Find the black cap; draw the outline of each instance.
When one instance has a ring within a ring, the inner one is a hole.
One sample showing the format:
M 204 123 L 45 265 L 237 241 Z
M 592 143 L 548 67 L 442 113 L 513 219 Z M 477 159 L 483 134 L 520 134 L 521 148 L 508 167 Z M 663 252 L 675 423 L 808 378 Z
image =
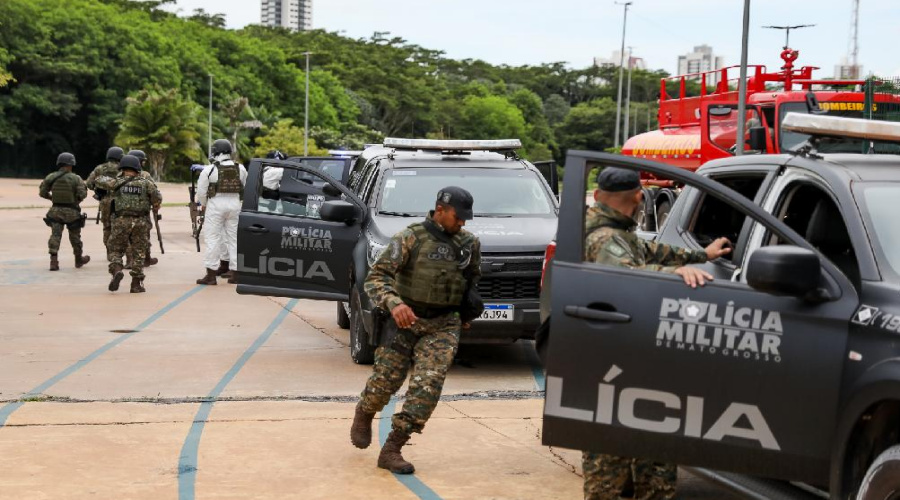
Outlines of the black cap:
M 618 192 L 635 190 L 641 188 L 640 176 L 637 171 L 614 167 L 606 167 L 600 173 L 597 178 L 597 183 L 600 190 L 610 192 Z
M 460 219 L 465 220 L 469 220 L 473 219 L 473 213 L 472 209 L 473 203 L 473 197 L 468 191 L 462 188 L 454 186 L 450 186 L 444 188 L 438 192 L 437 201 L 452 207 L 456 210 L 456 216 Z

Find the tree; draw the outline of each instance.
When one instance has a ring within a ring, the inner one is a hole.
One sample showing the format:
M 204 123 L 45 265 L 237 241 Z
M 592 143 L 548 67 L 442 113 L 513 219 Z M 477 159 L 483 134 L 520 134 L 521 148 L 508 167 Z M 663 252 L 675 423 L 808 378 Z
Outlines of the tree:
M 166 166 L 171 162 L 183 157 L 195 161 L 203 157 L 198 140 L 205 126 L 199 119 L 200 108 L 197 104 L 183 98 L 175 88 L 164 91 L 155 87 L 141 91 L 136 95 L 127 99 L 127 103 L 119 134 L 116 138 L 116 142 L 126 148 L 142 149 L 147 155 L 149 164 L 153 169 L 157 180 L 165 178 Z
M 249 152 L 249 147 L 244 141 L 240 140 L 240 135 L 242 130 L 248 130 L 261 129 L 263 125 L 262 121 L 257 120 L 249 104 L 249 100 L 245 97 L 240 97 L 227 102 L 222 108 L 221 113 L 226 121 L 226 128 L 223 132 L 227 133 L 239 156 L 246 157 Z
M 304 133 L 303 129 L 293 125 L 293 120 L 289 119 L 285 119 L 277 122 L 274 127 L 268 128 L 265 135 L 260 136 L 256 140 L 256 147 L 254 150 L 254 157 L 264 157 L 269 151 L 276 150 L 280 151 L 288 156 L 302 156 L 304 152 Z M 314 139 L 310 138 L 308 144 L 309 156 L 328 156 L 328 150 L 319 148 Z
M 601 151 L 612 146 L 614 131 L 616 111 L 616 104 L 610 97 L 579 104 L 572 108 L 562 124 L 557 129 L 557 135 L 561 150 L 576 149 Z
M 558 94 L 552 94 L 545 100 L 543 105 L 544 113 L 550 126 L 556 126 L 564 120 L 572 108 L 563 97 Z
M 188 20 L 202 24 L 206 26 L 222 29 L 226 27 L 226 21 L 225 14 L 221 13 L 208 13 L 202 8 L 198 8 L 194 10 L 193 15 L 187 17 Z
M 522 112 L 505 98 L 500 96 L 489 96 L 485 97 L 469 96 L 464 99 L 462 106 L 460 121 L 455 128 L 457 139 L 499 139 L 522 138 L 526 136 L 526 123 Z

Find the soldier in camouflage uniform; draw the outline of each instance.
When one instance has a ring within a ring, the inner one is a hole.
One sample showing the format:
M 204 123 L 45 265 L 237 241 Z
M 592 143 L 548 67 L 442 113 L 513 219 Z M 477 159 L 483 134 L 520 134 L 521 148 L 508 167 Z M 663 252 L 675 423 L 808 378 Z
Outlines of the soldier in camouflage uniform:
M 674 273 L 681 276 L 689 287 L 703 286 L 712 276 L 698 268 L 686 267 L 687 264 L 703 263 L 730 253 L 729 242 L 726 238 L 718 238 L 703 251 L 694 251 L 640 239 L 635 232 L 636 224 L 633 215 L 644 200 L 639 175 L 636 171 L 607 167 L 598 175 L 598 190 L 593 194 L 596 202 L 587 212 L 586 222 L 585 260 L 593 262 L 630 268 Z M 677 474 L 676 465 L 658 463 L 648 460 L 614 456 L 584 451 L 583 456 L 584 484 L 584 496 L 586 500 L 617 500 L 629 491 L 633 492 L 633 498 L 641 500 L 674 499 Z
M 152 242 L 151 231 L 153 227 L 153 218 L 155 214 L 151 213 L 148 217 L 150 222 L 148 229 L 147 239 L 148 243 L 144 264 L 144 267 L 149 267 L 158 263 L 158 259 L 151 256 Z M 139 174 L 144 179 L 154 183 L 152 175 L 146 169 L 147 155 L 141 150 L 130 150 L 127 154 L 137 157 L 140 161 L 141 167 L 142 169 Z M 130 261 L 126 264 L 126 269 L 131 269 Z M 127 255 L 131 254 L 130 250 Z
M 130 293 L 141 293 L 145 291 L 143 284 L 143 266 L 146 250 L 149 245 L 148 237 L 149 233 L 148 226 L 150 222 L 148 215 L 154 208 L 158 210 L 162 198 L 155 184 L 138 175 L 141 170 L 139 158 L 126 154 L 122 159 L 119 166 L 122 175 L 114 179 L 103 177 L 97 183 L 111 192 L 113 199 L 112 208 L 112 231 L 109 242 L 110 249 L 109 262 L 109 271 L 112 276 L 109 286 L 109 291 L 117 291 L 123 276 L 123 256 L 130 245 L 132 254 L 131 258 L 132 266 L 130 273 L 132 279 Z
M 106 157 L 107 161 L 97 166 L 88 177 L 86 181 L 87 188 L 94 191 L 94 198 L 99 201 L 99 206 L 101 222 L 103 227 L 103 242 L 108 254 L 108 241 L 111 230 L 110 209 L 112 198 L 106 190 L 97 186 L 97 178 L 104 177 L 114 178 L 118 176 L 118 166 L 121 159 L 124 155 L 124 151 L 120 147 L 114 146 L 108 149 Z
M 64 226 L 68 228 L 70 241 L 75 255 L 75 268 L 80 268 L 90 261 L 90 257 L 83 254 L 83 247 L 81 239 L 81 230 L 84 226 L 84 221 L 79 204 L 87 197 L 87 191 L 84 181 L 72 171 L 77 162 L 73 154 L 63 153 L 58 156 L 57 163 L 58 171 L 47 176 L 40 185 L 39 195 L 53 203 L 44 220 L 51 229 L 51 236 L 48 243 L 50 256 L 50 271 L 59 271 L 58 258 L 58 252 L 60 245 Z
M 351 441 L 357 448 L 367 448 L 371 441 L 371 423 L 376 412 L 381 411 L 395 392 L 400 389 L 411 369 L 408 389 L 402 410 L 392 417 L 392 430 L 379 455 L 378 466 L 400 474 L 414 473 L 414 466 L 403 459 L 400 451 L 414 433 L 420 433 L 436 406 L 441 394 L 445 378 L 456 352 L 462 326 L 459 311 L 468 277 L 475 283 L 480 276 L 480 244 L 477 238 L 461 228 L 473 215 L 471 194 L 459 187 L 449 187 L 439 191 L 436 206 L 424 222 L 413 224 L 396 235 L 372 267 L 365 283 L 365 289 L 375 305 L 392 314 L 380 346 L 376 351 L 374 369 L 359 400 L 351 430 Z

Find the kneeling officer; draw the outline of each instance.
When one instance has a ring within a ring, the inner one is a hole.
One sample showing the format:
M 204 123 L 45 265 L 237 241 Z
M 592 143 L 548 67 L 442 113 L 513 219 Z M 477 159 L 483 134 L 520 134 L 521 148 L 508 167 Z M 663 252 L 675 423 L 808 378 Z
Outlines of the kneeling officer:
M 460 187 L 447 187 L 439 192 L 435 208 L 423 222 L 415 223 L 392 237 L 390 243 L 372 267 L 363 287 L 376 306 L 392 314 L 380 346 L 376 351 L 374 371 L 360 397 L 351 429 L 351 441 L 357 448 L 368 448 L 372 437 L 371 424 L 375 413 L 383 409 L 393 393 L 399 390 L 411 369 L 406 400 L 401 411 L 392 417 L 392 430 L 379 455 L 378 466 L 394 473 L 407 474 L 414 472 L 414 467 L 402 457 L 400 451 L 410 438 L 411 432 L 420 433 L 436 406 L 459 343 L 461 324 L 460 312 L 468 282 L 475 283 L 480 276 L 480 243 L 476 237 L 462 228 L 473 216 L 471 194 Z
M 130 245 L 132 253 L 131 260 L 132 266 L 130 272 L 132 279 L 130 293 L 140 293 L 146 291 L 143 286 L 145 257 L 149 246 L 149 227 L 151 223 L 148 217 L 151 209 L 158 209 L 162 201 L 161 193 L 153 182 L 140 176 L 141 169 L 140 160 L 133 155 L 125 155 L 119 163 L 120 176 L 112 180 L 104 179 L 113 199 L 111 209 L 112 217 L 112 229 L 109 241 L 110 250 L 109 259 L 109 271 L 112 276 L 109 286 L 109 291 L 117 291 L 123 276 L 123 256 Z
M 39 193 L 42 198 L 51 200 L 53 204 L 43 221 L 53 230 L 49 241 L 50 271 L 59 271 L 58 252 L 60 245 L 64 226 L 68 228 L 70 242 L 74 251 L 76 268 L 80 268 L 90 261 L 90 257 L 83 254 L 83 245 L 81 239 L 81 230 L 85 224 L 86 216 L 82 216 L 79 204 L 87 197 L 87 190 L 84 181 L 72 171 L 76 163 L 75 155 L 68 153 L 63 153 L 58 156 L 57 163 L 58 171 L 47 176 L 41 184 Z

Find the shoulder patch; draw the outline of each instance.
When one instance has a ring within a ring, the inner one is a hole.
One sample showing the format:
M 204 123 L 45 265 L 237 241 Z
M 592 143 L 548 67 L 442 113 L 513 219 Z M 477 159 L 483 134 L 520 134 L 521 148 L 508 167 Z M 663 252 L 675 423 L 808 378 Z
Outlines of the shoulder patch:
M 625 249 L 616 242 L 614 241 L 609 243 L 605 248 L 609 253 L 616 257 L 623 257 L 627 253 Z

